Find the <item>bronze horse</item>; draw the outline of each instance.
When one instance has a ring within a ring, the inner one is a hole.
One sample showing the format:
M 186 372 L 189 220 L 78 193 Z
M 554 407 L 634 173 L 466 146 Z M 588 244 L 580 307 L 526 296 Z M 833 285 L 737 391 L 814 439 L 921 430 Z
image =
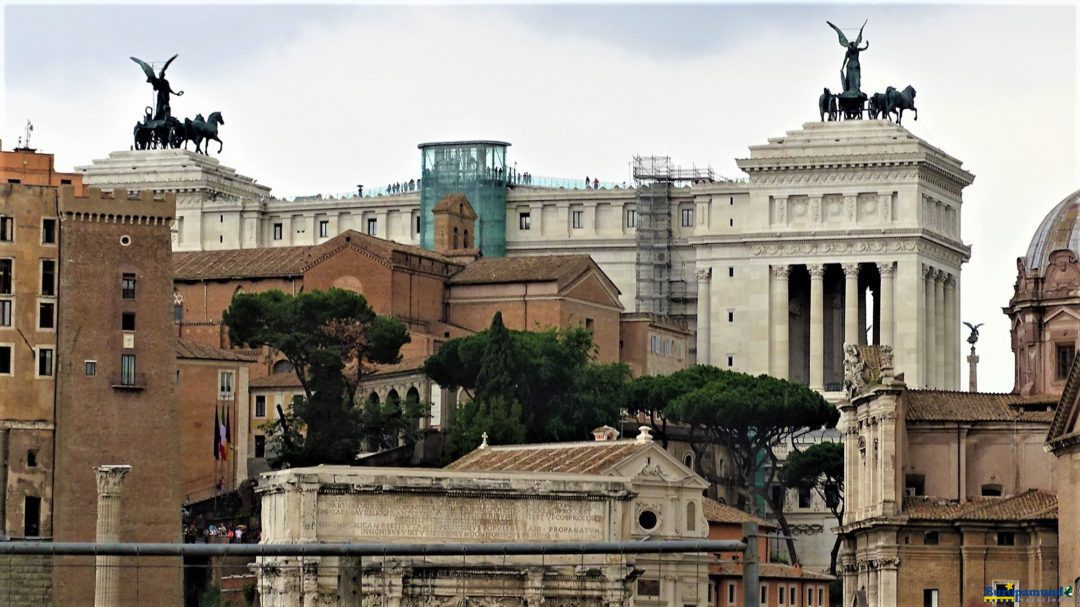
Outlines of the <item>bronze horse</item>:
M 823 93 L 819 98 L 819 113 L 820 119 L 823 123 L 828 115 L 828 121 L 835 121 L 838 117 L 836 96 L 832 94 L 828 88 L 825 88 Z
M 209 141 L 212 140 L 219 142 L 219 155 L 224 146 L 218 135 L 218 126 L 225 124 L 220 112 L 214 112 L 209 115 L 208 119 L 203 120 L 201 115 L 198 115 L 195 120 L 185 119 L 184 123 L 185 135 L 186 140 L 190 140 L 196 143 L 196 152 L 208 154 L 208 149 Z M 205 149 L 202 147 L 205 140 L 206 145 Z
M 915 112 L 915 120 L 917 121 L 918 114 L 914 104 L 916 93 L 915 89 L 909 84 L 904 90 L 898 91 L 891 86 L 886 89 L 886 115 L 897 113 L 896 123 L 900 126 L 902 118 L 902 114 L 905 109 Z

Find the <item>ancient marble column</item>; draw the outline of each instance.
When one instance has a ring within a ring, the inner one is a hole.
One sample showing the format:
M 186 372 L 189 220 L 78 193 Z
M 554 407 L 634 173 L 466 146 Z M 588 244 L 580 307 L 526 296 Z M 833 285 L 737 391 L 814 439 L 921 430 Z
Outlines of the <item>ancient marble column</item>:
M 824 265 L 818 264 L 807 266 L 810 277 L 810 327 L 809 331 L 810 383 L 811 388 L 820 391 L 824 391 L 824 308 L 823 285 Z
M 132 470 L 130 465 L 104 465 L 95 468 L 98 492 L 96 538 L 98 544 L 119 542 L 120 508 L 124 477 Z M 120 606 L 119 595 L 119 579 L 118 556 L 96 556 L 95 607 L 116 607 Z
M 706 365 L 710 363 L 711 327 L 711 268 L 697 268 L 696 273 L 698 283 L 697 288 L 697 363 Z
M 935 282 L 936 270 L 928 266 L 924 266 L 924 288 L 926 304 L 926 317 L 923 324 L 924 328 L 925 343 L 923 365 L 925 375 L 922 382 L 924 387 L 931 388 L 937 387 L 935 380 L 936 373 L 935 366 L 937 348 L 936 337 L 936 323 L 937 315 L 935 293 Z
M 845 278 L 844 345 L 857 345 L 861 342 L 859 334 L 859 308 L 858 285 L 859 266 L 857 263 L 842 265 Z
M 879 303 L 880 315 L 879 335 L 881 344 L 894 346 L 894 314 L 893 305 L 894 297 L 893 293 L 895 270 L 895 262 L 879 262 L 877 266 L 880 274 L 880 299 Z
M 945 388 L 951 390 L 958 390 L 959 378 L 959 348 L 958 344 L 959 328 L 956 323 L 957 313 L 956 283 L 954 275 L 947 274 L 943 283 L 943 298 L 944 304 L 943 325 L 945 348 Z
M 771 356 L 770 373 L 775 377 L 788 379 L 790 373 L 789 366 L 790 357 L 789 352 L 790 333 L 789 322 L 789 280 L 790 266 L 785 264 L 771 266 L 772 283 L 772 294 L 771 345 L 770 350 Z
M 946 318 L 949 314 L 944 299 L 944 287 L 946 272 L 939 271 L 934 275 L 935 305 L 936 313 L 934 327 L 936 335 L 935 339 L 937 347 L 934 355 L 935 369 L 934 375 L 936 387 L 943 389 L 947 388 L 946 373 L 947 359 Z

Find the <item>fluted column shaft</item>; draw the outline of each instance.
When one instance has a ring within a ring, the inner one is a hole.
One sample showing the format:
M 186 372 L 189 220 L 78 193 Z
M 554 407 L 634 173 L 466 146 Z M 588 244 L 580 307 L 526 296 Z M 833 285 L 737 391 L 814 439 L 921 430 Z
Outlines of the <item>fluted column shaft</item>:
M 937 348 L 936 337 L 936 323 L 937 313 L 935 291 L 935 280 L 936 270 L 925 266 L 924 277 L 924 286 L 926 305 L 926 317 L 923 324 L 924 326 L 925 344 L 923 360 L 924 378 L 922 383 L 926 387 L 931 388 L 936 387 L 935 378 L 935 365 Z
M 710 364 L 711 328 L 711 268 L 699 268 L 696 272 L 698 282 L 697 307 L 697 364 Z
M 955 276 L 949 273 L 944 284 L 944 300 L 947 313 L 945 320 L 946 342 L 946 356 L 947 388 L 951 390 L 959 389 L 960 376 L 959 371 L 959 338 L 958 307 Z
M 824 265 L 807 265 L 810 278 L 810 328 L 809 335 L 810 343 L 809 347 L 810 367 L 810 388 L 820 391 L 824 391 L 824 308 L 823 286 Z
M 771 270 L 772 282 L 772 292 L 771 347 L 770 374 L 779 378 L 788 379 L 790 371 L 789 367 L 790 355 L 789 346 L 790 338 L 789 315 L 789 277 L 790 267 L 786 264 L 772 266 Z
M 934 378 L 938 388 L 947 388 L 946 372 L 947 366 L 947 359 L 946 354 L 948 347 L 946 332 L 946 319 L 949 314 L 944 298 L 944 286 L 946 274 L 938 270 L 934 277 L 935 306 L 936 308 L 935 327 L 937 349 L 934 354 L 935 368 Z
M 895 266 L 893 262 L 879 262 L 878 267 L 880 278 L 880 298 L 879 305 L 880 313 L 879 320 L 880 324 L 878 333 L 881 344 L 893 346 L 895 336 L 893 303 L 894 297 L 893 290 L 894 284 Z
M 844 345 L 857 345 L 861 342 L 859 334 L 859 309 L 858 284 L 859 264 L 843 264 L 845 278 Z
M 98 544 L 119 542 L 119 530 L 120 502 L 122 495 L 124 478 L 132 467 L 125 465 L 96 466 L 98 493 L 96 540 Z M 119 607 L 119 577 L 118 556 L 96 556 L 95 593 L 94 607 Z

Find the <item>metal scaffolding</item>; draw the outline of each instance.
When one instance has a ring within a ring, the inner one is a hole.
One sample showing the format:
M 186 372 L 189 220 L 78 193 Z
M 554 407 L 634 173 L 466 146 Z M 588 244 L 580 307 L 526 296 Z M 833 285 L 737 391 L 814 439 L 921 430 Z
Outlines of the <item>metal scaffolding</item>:
M 696 167 L 686 168 L 674 165 L 669 156 L 634 156 L 632 169 L 637 195 L 636 257 L 635 264 L 637 289 L 635 301 L 636 311 L 662 315 L 670 315 L 672 298 L 671 227 L 671 187 L 681 182 L 699 183 L 716 181 L 716 176 L 711 167 L 701 168 Z

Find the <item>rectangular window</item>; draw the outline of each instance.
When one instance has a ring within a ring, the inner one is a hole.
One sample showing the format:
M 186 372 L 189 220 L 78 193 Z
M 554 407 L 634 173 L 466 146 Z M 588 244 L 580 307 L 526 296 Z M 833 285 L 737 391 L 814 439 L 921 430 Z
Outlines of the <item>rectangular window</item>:
M 25 496 L 24 501 L 24 537 L 38 537 L 40 534 L 40 518 L 41 498 L 36 496 Z
M 259 395 L 255 397 L 255 407 L 254 416 L 257 418 L 266 418 L 266 397 L 263 395 Z
M 802 509 L 810 508 L 811 504 L 811 489 L 808 487 L 800 487 L 798 494 L 798 507 Z
M 734 267 L 728 267 L 728 273 L 729 277 L 734 277 Z
M 736 603 L 736 586 L 734 582 L 729 582 L 727 586 L 727 599 L 728 605 L 733 607 Z
M 924 533 L 923 540 L 924 545 L 938 545 L 939 541 L 939 532 L 935 531 L 929 531 Z
M 728 355 L 730 356 L 727 356 L 727 366 L 729 367 L 733 367 L 733 362 L 734 358 L 732 355 Z
M 43 259 L 41 262 L 41 295 L 48 296 L 55 296 L 56 292 L 55 270 L 56 266 L 56 261 L 51 259 Z
M 124 331 L 135 331 L 135 320 L 136 316 L 134 312 L 122 312 L 122 318 L 121 329 Z
M 762 584 L 760 590 L 760 605 L 768 605 L 768 584 Z
M 791 586 L 789 589 L 790 606 L 795 607 L 797 600 L 797 590 L 795 586 Z
M 56 244 L 56 219 L 46 218 L 42 222 L 42 244 Z
M 0 216 L 0 242 L 12 242 L 14 235 L 14 222 L 12 217 L 4 216 Z
M 13 259 L 0 259 L 0 295 L 9 295 L 12 293 L 13 275 Z
M 1002 546 L 1015 546 L 1015 537 L 1013 532 L 1007 532 L 1003 531 L 997 533 L 997 545 Z
M 51 377 L 54 373 L 54 349 L 46 347 L 39 347 L 37 350 L 37 377 Z
M 13 362 L 12 358 L 13 350 L 13 346 L 8 344 L 0 345 L 0 375 L 13 375 Z
M 812 607 L 814 603 L 813 600 L 813 589 L 810 587 L 806 587 L 806 603 L 807 607 Z
M 136 295 L 136 276 L 132 273 L 124 273 L 122 276 L 121 286 L 122 294 L 122 299 L 135 299 Z
M 283 223 L 274 223 L 272 227 L 272 239 L 275 241 L 279 241 L 283 239 Z
M 819 587 L 817 590 L 818 601 L 818 605 L 823 607 L 824 605 L 823 594 L 823 588 Z
M 86 376 L 96 376 L 96 361 L 90 360 L 85 360 L 84 363 L 84 371 Z
M 377 234 L 377 218 L 367 218 L 367 234 L 373 236 Z
M 256 435 L 254 438 L 254 456 L 257 458 L 265 458 L 265 450 L 266 440 L 264 435 Z
M 581 229 L 583 226 L 583 211 L 579 210 L 573 210 L 572 213 L 572 229 Z
M 134 386 L 136 383 L 136 360 L 135 355 L 127 354 L 121 356 L 121 364 L 120 385 L 127 386 Z
M 28 468 L 36 468 L 38 464 L 38 451 L 35 449 L 28 449 L 27 452 L 26 464 Z
M 637 214 L 636 209 L 632 208 L 626 210 L 626 228 L 637 228 Z
M 650 337 L 650 351 L 653 353 L 658 353 L 659 347 L 659 341 L 657 336 L 654 335 Z
M 588 330 L 592 331 L 594 326 L 594 320 L 591 318 L 586 318 L 585 321 L 585 326 Z
M 728 322 L 733 324 L 734 320 L 734 312 L 729 310 L 727 314 L 728 314 Z
M 224 400 L 231 400 L 233 397 L 233 371 L 219 371 L 219 397 Z
M 421 229 L 421 224 L 420 217 L 418 214 L 415 218 L 415 228 L 414 230 L 416 234 L 419 234 Z
M 1066 379 L 1075 357 L 1075 344 L 1060 344 L 1056 346 L 1057 356 L 1057 379 L 1062 380 Z
M 519 230 L 525 231 L 531 228 L 531 212 L 520 212 L 519 215 Z
M 905 477 L 905 496 L 910 497 L 925 495 L 924 491 L 925 483 L 925 476 L 917 474 L 907 474 Z
M 693 227 L 694 223 L 694 208 L 682 208 L 681 211 L 681 227 Z
M 13 301 L 9 299 L 0 299 L 0 327 L 8 327 L 12 326 L 12 315 Z
M 786 605 L 786 594 L 785 590 L 782 586 L 778 588 L 778 596 L 777 605 Z
M 938 589 L 924 589 L 923 596 L 923 607 L 939 607 Z
M 224 222 L 224 218 L 223 214 L 220 214 L 219 217 L 219 223 L 223 223 Z
M 174 322 L 183 322 L 184 308 L 182 302 L 176 302 L 173 306 L 173 316 Z
M 639 579 L 637 583 L 637 594 L 645 596 L 660 596 L 660 580 L 652 579 Z
M 38 323 L 38 329 L 55 329 L 55 302 L 39 302 Z
M 734 225 L 734 220 L 733 218 L 729 218 L 729 227 L 733 227 Z
M 325 220 L 321 220 L 318 227 L 319 233 L 319 237 L 324 238 L 328 237 L 329 233 L 329 221 Z

